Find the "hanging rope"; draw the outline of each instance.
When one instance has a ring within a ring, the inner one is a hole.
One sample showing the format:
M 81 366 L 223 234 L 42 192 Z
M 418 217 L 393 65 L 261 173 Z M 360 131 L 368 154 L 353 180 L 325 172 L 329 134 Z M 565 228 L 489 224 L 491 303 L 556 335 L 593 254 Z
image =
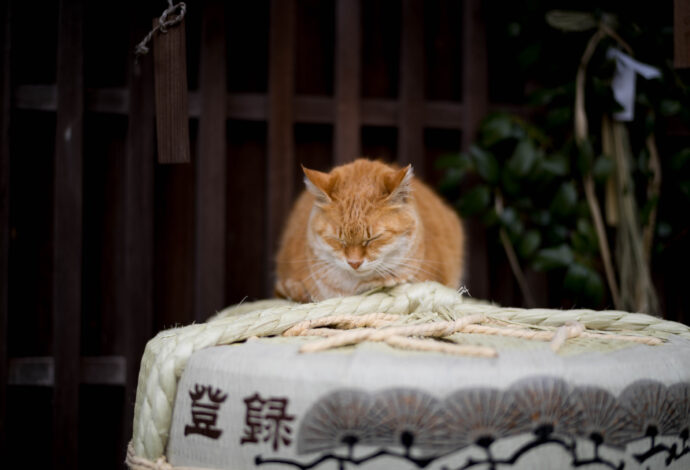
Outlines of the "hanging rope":
M 167 33 L 167 28 L 177 25 L 184 19 L 186 12 L 186 5 L 183 1 L 173 5 L 173 0 L 168 0 L 168 8 L 165 9 L 159 18 L 158 25 L 149 32 L 144 38 L 135 48 L 135 56 L 138 60 L 139 57 L 148 53 L 149 49 L 148 45 L 156 32 Z

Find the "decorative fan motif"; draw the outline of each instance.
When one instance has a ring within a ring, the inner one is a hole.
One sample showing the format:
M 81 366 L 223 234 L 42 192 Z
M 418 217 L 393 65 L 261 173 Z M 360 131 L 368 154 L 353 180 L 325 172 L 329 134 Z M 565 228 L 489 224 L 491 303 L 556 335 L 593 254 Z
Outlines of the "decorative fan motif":
M 349 389 L 343 389 L 326 396 L 317 402 L 305 415 L 298 434 L 297 450 L 298 454 L 331 450 L 343 446 L 351 448 L 357 443 L 369 443 L 373 442 L 372 433 L 376 428 L 376 423 L 380 421 L 379 414 L 373 406 L 374 401 L 370 395 L 364 391 Z
M 514 404 L 513 425 L 514 429 L 531 429 L 536 435 L 547 436 L 553 433 L 561 435 L 574 435 L 582 426 L 583 418 L 579 403 L 571 398 L 570 388 L 566 382 L 561 379 L 550 377 L 534 377 L 521 380 L 511 386 L 508 392 L 511 396 Z
M 633 383 L 626 388 L 619 397 L 619 403 L 625 408 L 631 422 L 632 428 L 640 437 L 647 436 L 654 437 L 661 434 L 675 434 L 680 430 L 678 409 L 670 398 L 665 386 L 655 381 L 649 380 L 641 380 Z
M 516 413 L 511 394 L 506 394 L 496 389 L 488 388 L 472 388 L 457 391 L 446 398 L 443 404 L 448 413 L 448 433 L 451 441 L 457 450 L 472 444 L 487 448 L 495 441 L 501 438 L 529 431 L 529 427 L 523 421 L 515 422 Z
M 447 415 L 443 409 L 439 400 L 425 392 L 412 389 L 391 389 L 380 392 L 376 395 L 374 407 L 379 411 L 380 422 L 376 426 L 373 436 L 375 444 L 390 446 L 402 446 L 407 453 L 417 452 L 421 455 L 441 451 L 449 446 L 448 439 Z
M 626 443 L 639 437 L 633 428 L 630 420 L 625 410 L 611 393 L 598 387 L 577 387 L 573 393 L 573 399 L 578 403 L 582 413 L 582 427 L 577 430 L 577 434 L 590 439 L 598 446 L 602 444 L 613 447 L 624 448 Z
M 679 435 L 686 442 L 690 437 L 690 383 L 677 383 L 668 388 L 668 395 L 673 407 L 678 412 L 678 422 L 677 420 Z
M 571 457 L 573 466 L 601 465 L 614 469 L 623 468 L 624 460 L 610 460 L 610 453 L 600 454 L 600 447 L 605 446 L 625 453 L 627 443 L 644 438 L 648 444 L 648 449 L 630 456 L 642 464 L 658 454 L 664 454 L 666 464 L 690 457 L 690 383 L 684 382 L 667 387 L 657 381 L 643 380 L 632 383 L 617 397 L 604 389 L 591 386 L 572 387 L 562 379 L 545 376 L 537 376 L 518 381 L 505 390 L 490 388 L 469 388 L 456 391 L 441 400 L 424 391 L 408 388 L 387 389 L 374 393 L 352 389 L 338 390 L 319 399 L 302 418 L 297 439 L 297 454 L 322 453 L 305 463 L 286 459 L 257 457 L 256 464 L 285 463 L 308 470 L 327 460 L 335 460 L 342 469 L 346 463 L 357 466 L 382 457 L 406 460 L 417 468 L 425 468 L 436 459 L 453 455 L 466 447 L 476 446 L 484 450 L 484 458 L 472 457 L 456 469 L 463 469 L 478 465 L 494 468 L 513 465 L 524 455 L 544 445 L 560 445 Z M 530 432 L 533 437 L 509 455 L 500 456 L 493 444 L 500 439 Z M 675 438 L 675 443 L 655 439 L 662 435 Z M 591 441 L 590 447 L 578 448 L 584 439 Z

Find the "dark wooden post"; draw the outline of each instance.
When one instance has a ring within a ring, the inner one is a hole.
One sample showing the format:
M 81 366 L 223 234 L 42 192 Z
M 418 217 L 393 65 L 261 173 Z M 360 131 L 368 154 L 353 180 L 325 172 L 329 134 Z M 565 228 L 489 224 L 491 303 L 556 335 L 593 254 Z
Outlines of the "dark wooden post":
M 10 2 L 6 2 L 0 13 L 0 40 L 2 55 L 0 59 L 2 66 L 2 71 L 0 75 L 0 455 L 7 455 L 6 442 L 6 410 L 8 375 L 8 354 L 7 345 L 8 333 L 7 329 L 8 321 L 8 285 L 9 277 L 8 273 L 9 265 L 9 215 L 10 165 L 9 128 L 11 93 L 10 84 Z
M 398 162 L 404 165 L 411 163 L 416 174 L 421 177 L 425 176 L 423 136 L 424 108 L 424 65 L 423 2 L 419 0 L 402 0 L 402 28 L 401 49 L 400 96 L 398 136 Z
M 674 0 L 674 66 L 677 68 L 690 68 L 690 3 L 686 0 Z
M 78 446 L 79 374 L 81 309 L 82 245 L 82 182 L 83 163 L 82 159 L 83 103 L 83 3 L 79 0 L 61 0 L 59 11 L 57 74 L 57 108 L 55 146 L 53 220 L 53 265 L 52 296 L 53 332 L 53 352 L 55 368 L 55 383 L 53 391 L 54 467 L 59 468 L 77 468 Z
M 201 110 L 199 125 L 199 149 L 196 164 L 196 206 L 195 269 L 194 316 L 197 321 L 202 321 L 218 310 L 225 306 L 226 246 L 226 115 L 227 107 L 226 74 L 225 18 L 223 2 L 211 0 L 204 3 L 202 23 L 202 42 L 200 64 Z
M 133 406 L 135 399 L 140 360 L 146 342 L 153 336 L 153 299 L 154 291 L 153 264 L 154 242 L 154 169 L 155 149 L 153 84 L 152 63 L 151 58 L 143 58 L 136 66 L 133 57 L 129 59 L 129 117 L 126 148 L 121 180 L 122 216 L 123 225 L 120 240 L 119 283 L 118 296 L 120 300 L 118 313 L 123 322 L 121 335 L 126 367 L 122 439 L 123 451 L 132 434 Z M 147 21 L 137 23 L 138 19 L 133 14 L 129 50 L 133 52 L 135 44 L 149 31 Z M 130 11 L 137 11 L 137 0 L 131 0 Z
M 336 13 L 336 25 L 337 29 L 336 40 L 335 68 L 336 72 L 335 82 L 335 116 L 334 163 L 339 166 L 361 155 L 361 144 L 360 113 L 361 30 L 360 0 L 337 0 Z
M 482 13 L 481 0 L 464 0 L 463 45 L 463 84 L 464 126 L 462 130 L 462 148 L 466 151 L 474 140 L 481 121 L 487 112 L 488 104 L 488 74 L 486 40 L 486 35 Z M 489 281 L 488 248 L 486 242 L 486 231 L 483 225 L 474 219 L 464 223 L 467 232 L 468 243 L 473 249 L 467 253 L 465 275 L 470 293 L 475 297 L 482 298 L 489 298 Z
M 269 96 L 268 148 L 267 177 L 267 224 L 266 249 L 268 262 L 266 277 L 266 295 L 272 294 L 273 287 L 274 260 L 281 229 L 291 205 L 293 196 L 294 148 L 294 139 L 293 124 L 294 114 L 293 103 L 294 99 L 295 15 L 295 0 L 273 0 L 270 7 Z

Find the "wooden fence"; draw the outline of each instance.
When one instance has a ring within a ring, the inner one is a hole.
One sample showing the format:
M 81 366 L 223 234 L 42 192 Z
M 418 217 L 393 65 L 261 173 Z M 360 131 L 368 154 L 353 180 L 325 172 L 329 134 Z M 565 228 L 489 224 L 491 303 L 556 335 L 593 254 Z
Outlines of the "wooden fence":
M 79 0 L 37 2 L 7 1 L 2 10 L 2 73 L 0 133 L 0 453 L 6 466 L 67 468 L 120 467 L 130 432 L 139 359 L 146 341 L 162 328 L 201 320 L 230 303 L 271 295 L 272 253 L 291 202 L 301 188 L 299 163 L 322 170 L 364 155 L 413 164 L 417 173 L 433 182 L 439 177 L 432 164 L 438 155 L 468 146 L 485 112 L 501 104 L 489 103 L 487 38 L 481 0 L 450 1 L 268 0 L 252 2 L 189 1 L 186 21 L 189 80 L 189 106 L 192 164 L 157 165 L 151 57 L 135 65 L 132 52 L 166 2 L 135 2 L 119 5 Z M 467 222 L 472 248 L 469 257 L 469 288 L 474 296 L 514 304 L 520 301 L 503 254 L 489 252 L 481 226 Z

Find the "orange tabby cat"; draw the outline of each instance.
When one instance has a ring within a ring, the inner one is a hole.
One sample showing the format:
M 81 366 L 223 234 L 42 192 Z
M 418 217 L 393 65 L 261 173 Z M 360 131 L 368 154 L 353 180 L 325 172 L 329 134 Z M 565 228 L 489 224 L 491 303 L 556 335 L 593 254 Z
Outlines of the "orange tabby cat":
M 307 189 L 302 193 L 292 210 L 282 237 L 277 259 L 276 295 L 301 302 L 316 301 L 332 297 L 356 294 L 381 286 L 391 286 L 399 283 L 433 280 L 455 288 L 459 286 L 463 254 L 463 230 L 457 215 L 428 187 L 414 177 L 411 166 L 398 169 L 376 161 L 359 159 L 351 163 L 335 168 L 328 174 L 303 167 Z

